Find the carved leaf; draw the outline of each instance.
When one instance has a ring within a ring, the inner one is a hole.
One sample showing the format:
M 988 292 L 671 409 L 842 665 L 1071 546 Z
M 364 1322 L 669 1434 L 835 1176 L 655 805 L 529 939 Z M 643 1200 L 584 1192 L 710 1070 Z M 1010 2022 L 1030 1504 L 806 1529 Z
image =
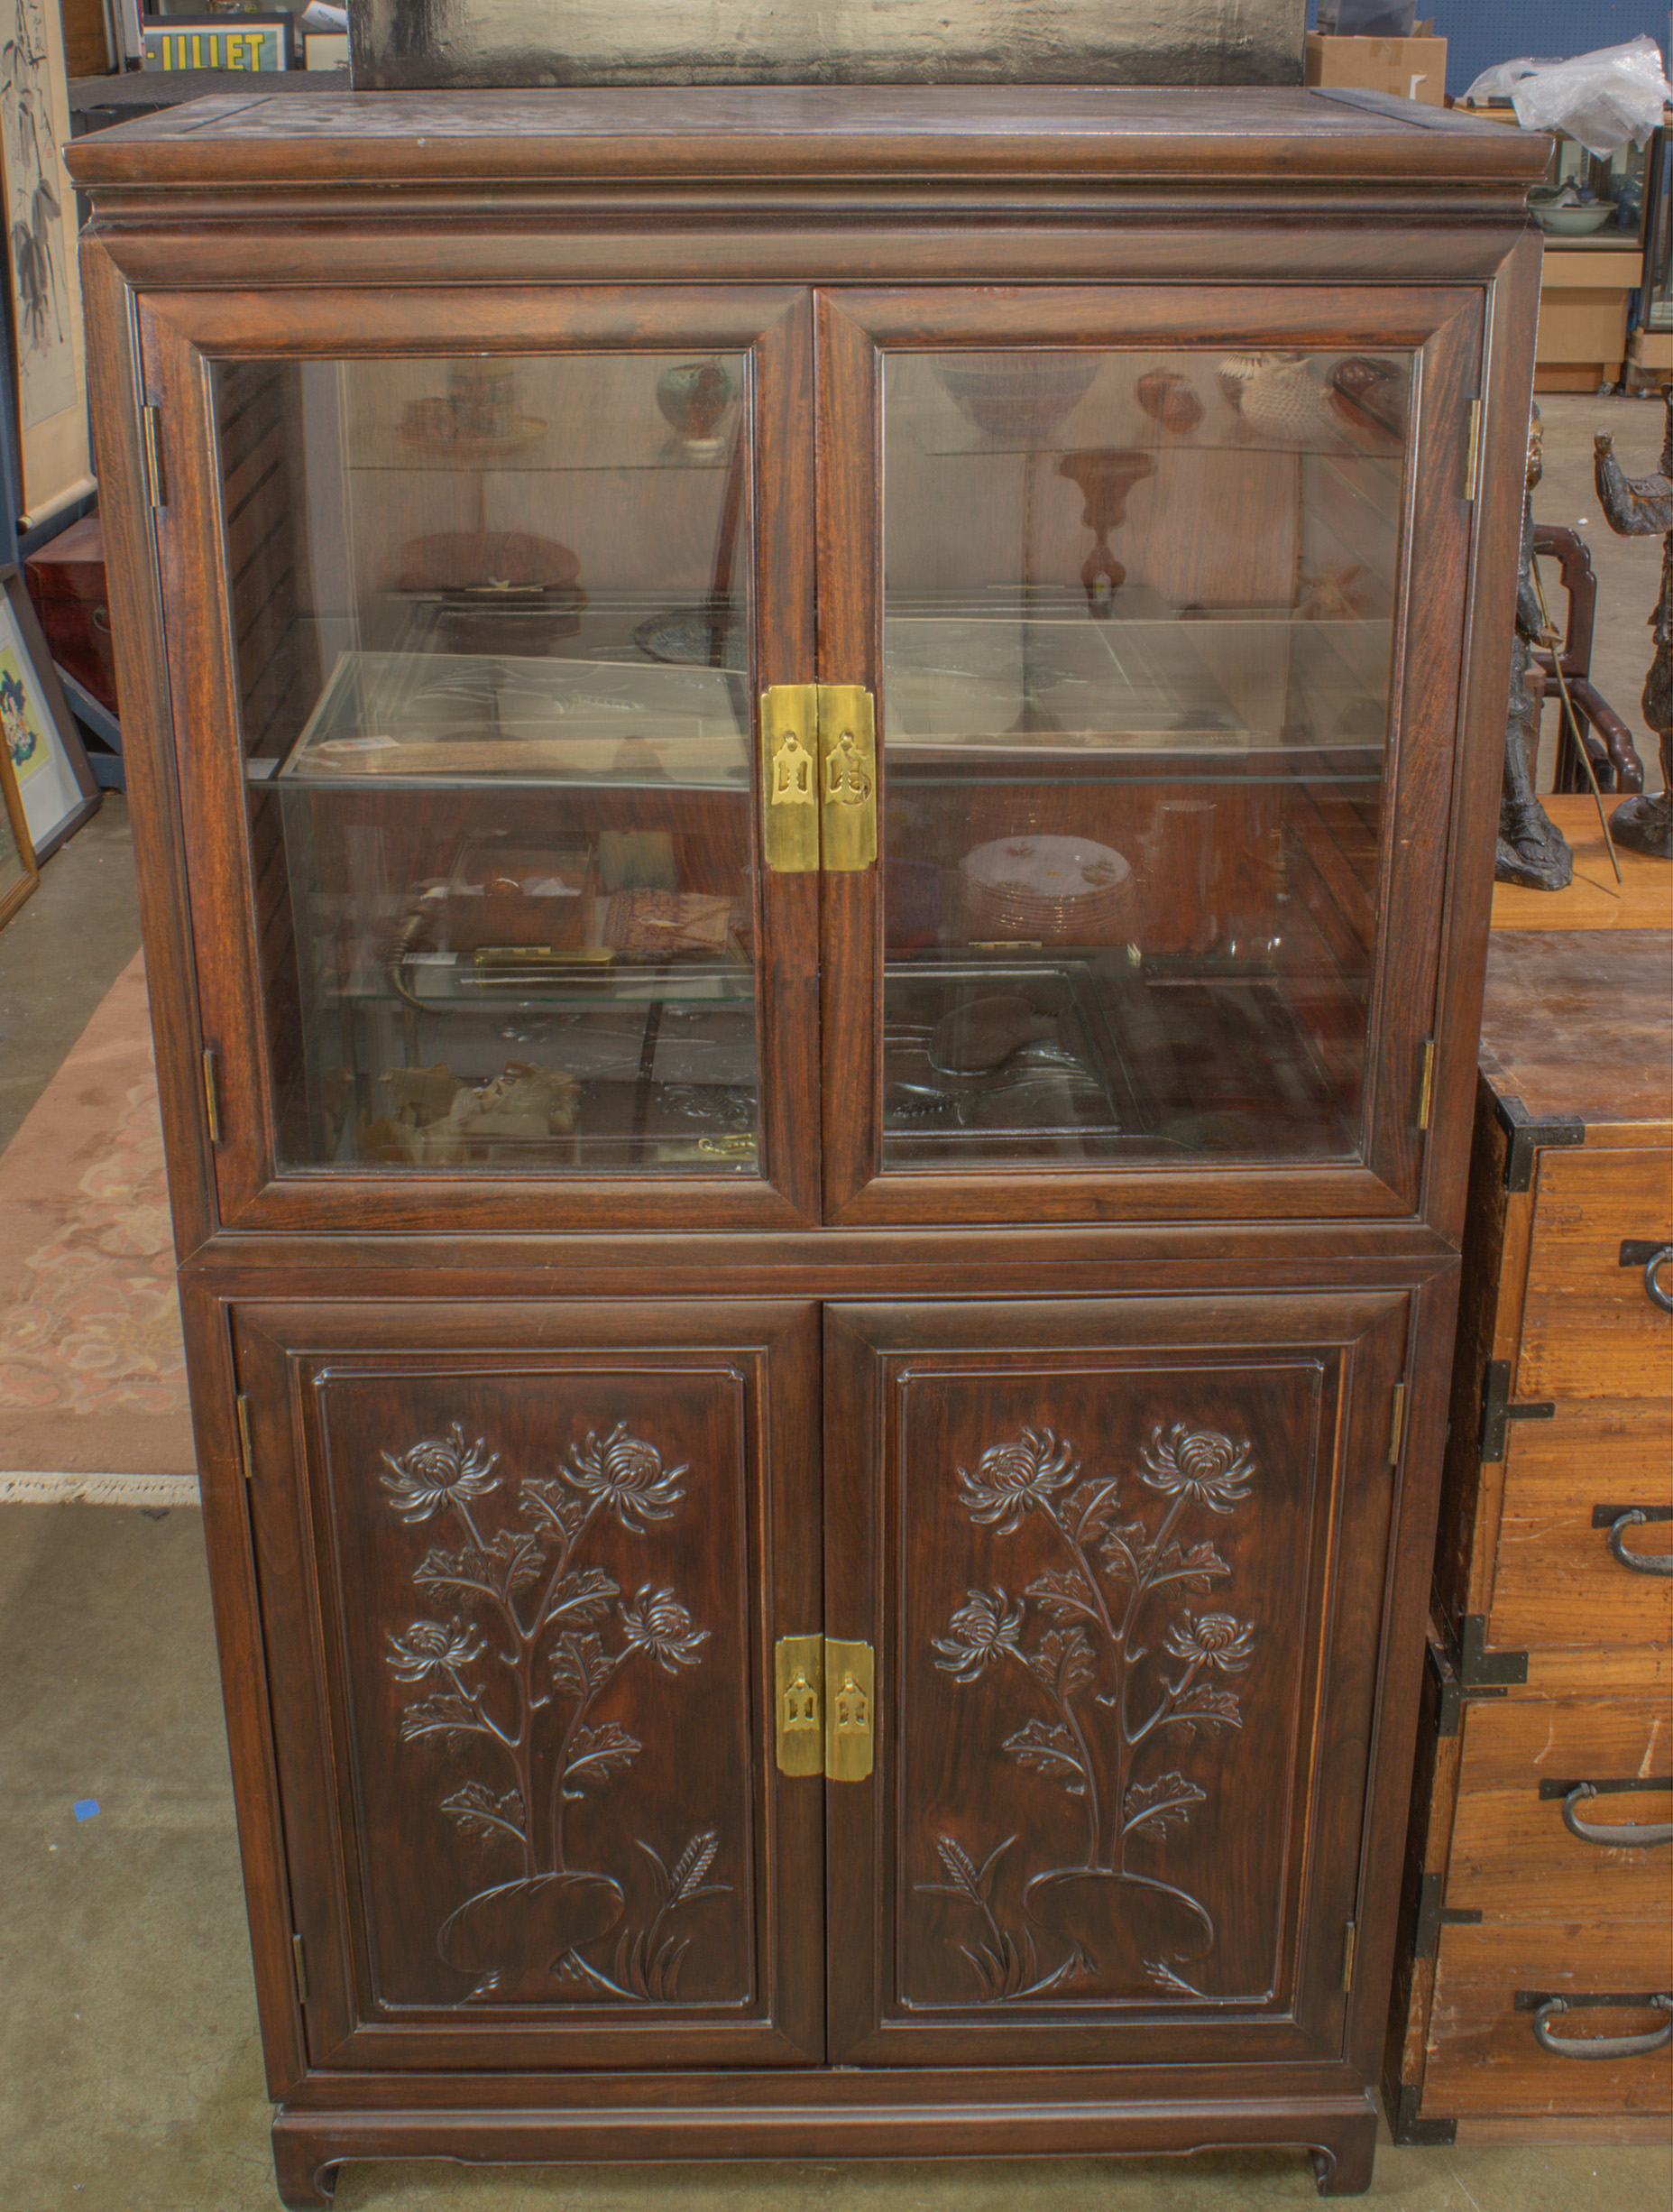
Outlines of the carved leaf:
M 548 1623 L 561 1617 L 583 1624 L 592 1624 L 603 1618 L 620 1594 L 620 1587 L 608 1575 L 594 1568 L 564 1574 L 556 1589 L 545 1619 Z
M 1171 1544 L 1154 1558 L 1151 1579 L 1155 1581 L 1181 1581 L 1196 1591 L 1207 1590 L 1211 1577 L 1227 1575 L 1231 1569 L 1209 1542 L 1194 1544 L 1188 1553 L 1178 1544 Z
M 1127 1791 L 1124 1803 L 1125 1827 L 1129 1831 L 1144 1824 L 1165 1835 L 1176 1825 L 1182 1830 L 1188 1823 L 1191 1808 L 1206 1801 L 1207 1793 L 1176 1770 L 1172 1769 L 1148 1783 L 1134 1783 Z
M 1096 1608 L 1093 1595 L 1083 1575 L 1077 1569 L 1064 1572 L 1048 1571 L 1025 1587 L 1025 1597 L 1034 1600 L 1054 1618 L 1063 1621 L 1079 1616 L 1096 1618 Z
M 1086 1781 L 1084 1767 L 1069 1730 L 1062 1724 L 1049 1724 L 1035 1719 L 1004 1740 L 1003 1748 L 1023 1765 L 1063 1782 L 1071 1795 L 1083 1795 Z
M 1242 1722 L 1239 1699 L 1236 1693 L 1206 1683 L 1192 1684 L 1175 1708 L 1172 1717 L 1175 1720 L 1190 1719 L 1212 1729 L 1223 1726 L 1241 1728 Z
M 481 1551 L 471 1545 L 455 1551 L 437 1545 L 429 1550 L 413 1571 L 412 1580 L 417 1587 L 470 1587 L 493 1589 L 498 1584 L 494 1565 Z
M 524 1834 L 521 1798 L 515 1789 L 498 1797 L 479 1781 L 470 1781 L 441 1802 L 440 1809 L 453 1817 L 462 1832 L 488 1843 L 510 1831 L 520 1839 Z
M 1130 1523 L 1118 1527 L 1106 1527 L 1099 1543 L 1098 1555 L 1106 1572 L 1121 1583 L 1131 1584 L 1142 1580 L 1143 1562 L 1148 1553 L 1148 1531 L 1142 1523 Z
M 555 1686 L 565 1695 L 584 1701 L 608 1681 L 614 1670 L 614 1662 L 605 1654 L 601 1638 L 595 1634 L 565 1633 L 551 1656 L 550 1666 Z
M 670 1876 L 669 1903 L 672 1907 L 686 1900 L 696 1893 L 716 1856 L 719 1839 L 717 1831 L 712 1830 L 700 1833 L 693 1838 L 675 1865 Z
M 572 1541 L 584 1516 L 587 1503 L 557 1480 L 525 1477 L 520 1485 L 518 1505 L 523 1514 L 556 1528 L 566 1539 Z
M 1153 1959 L 1144 1961 L 1146 1975 L 1156 1986 L 1177 1994 L 1200 1996 L 1202 1993 L 1176 1974 L 1161 1959 Z
M 456 1747 L 456 1741 L 470 1734 L 488 1733 L 476 1705 L 456 1695 L 438 1695 L 407 1707 L 400 1715 L 400 1733 L 403 1740 L 409 1741 L 441 1733 L 449 1738 L 449 1748 Z
M 574 1801 L 588 1782 L 602 1783 L 614 1774 L 626 1770 L 644 1747 L 612 1720 L 605 1720 L 595 1727 L 578 1728 L 571 1745 L 571 1754 L 564 1774 L 565 1794 Z
M 1092 1651 L 1085 1632 L 1077 1626 L 1063 1631 L 1048 1631 L 1034 1653 L 1026 1655 L 1029 1665 L 1040 1679 L 1050 1684 L 1058 1695 L 1067 1700 L 1091 1682 L 1095 1671 Z
M 1064 1517 L 1082 1543 L 1098 1535 L 1107 1527 L 1111 1517 L 1119 1508 L 1119 1490 L 1117 1481 L 1106 1479 L 1084 1481 L 1074 1489 L 1064 1502 Z
M 494 1537 L 490 1547 L 495 1568 L 495 1579 L 503 1595 L 510 1599 L 534 1586 L 540 1579 L 547 1564 L 547 1556 L 534 1535 L 505 1529 Z

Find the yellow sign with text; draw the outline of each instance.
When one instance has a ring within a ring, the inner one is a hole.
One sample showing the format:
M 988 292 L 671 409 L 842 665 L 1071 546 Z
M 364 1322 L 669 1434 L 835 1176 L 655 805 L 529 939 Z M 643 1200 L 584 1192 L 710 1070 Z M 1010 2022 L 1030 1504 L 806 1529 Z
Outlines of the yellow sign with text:
M 148 70 L 211 69 L 260 71 L 284 70 L 288 66 L 287 41 L 288 23 L 247 23 L 237 28 L 238 18 L 218 18 L 214 23 L 175 19 L 165 25 L 146 26 L 143 32 L 143 67 Z

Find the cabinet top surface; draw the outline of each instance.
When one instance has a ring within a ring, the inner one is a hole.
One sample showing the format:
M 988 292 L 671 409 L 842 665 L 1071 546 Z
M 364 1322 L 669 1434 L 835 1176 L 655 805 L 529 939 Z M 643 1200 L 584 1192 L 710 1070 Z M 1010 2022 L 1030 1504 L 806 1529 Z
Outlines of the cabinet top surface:
M 1080 180 L 1218 180 L 1233 175 L 1301 184 L 1382 179 L 1523 190 L 1543 172 L 1549 141 L 1404 101 L 1306 89 L 1056 87 L 777 87 L 214 96 L 76 141 L 66 154 L 73 176 L 87 187 L 462 182 L 600 175 L 712 179 L 720 175 L 814 180 L 823 176 L 1047 173 Z
M 1500 1096 L 1516 1095 L 1535 1120 L 1576 1116 L 1588 1123 L 1643 1122 L 1673 1126 L 1673 935 L 1665 929 L 1581 929 L 1494 933 L 1490 946 L 1481 1054 L 1482 1071 Z

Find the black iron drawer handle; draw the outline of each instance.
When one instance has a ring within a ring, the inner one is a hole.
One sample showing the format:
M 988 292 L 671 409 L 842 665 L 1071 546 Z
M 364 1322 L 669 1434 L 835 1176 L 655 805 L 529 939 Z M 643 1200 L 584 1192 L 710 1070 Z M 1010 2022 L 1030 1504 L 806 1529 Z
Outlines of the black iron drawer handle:
M 1570 1790 L 1563 1799 L 1562 1817 L 1565 1827 L 1576 1838 L 1604 1847 L 1640 1848 L 1673 1842 L 1673 1822 L 1609 1825 L 1589 1823 L 1582 1819 L 1576 1808 L 1598 1796 L 1595 1785 L 1584 1781 Z
M 1659 2029 L 1634 2035 L 1583 2039 L 1553 2036 L 1547 2024 L 1549 2019 L 1566 2014 L 1571 2009 L 1565 1998 L 1551 1997 L 1539 2006 L 1533 2016 L 1533 2034 L 1542 2049 L 1559 2057 L 1604 2060 L 1617 2060 L 1654 2053 L 1673 2041 L 1673 1995 L 1656 1994 L 1645 2001 L 1648 2006 L 1668 2015 Z
M 1613 1555 L 1619 1563 L 1634 1571 L 1664 1577 L 1673 1575 L 1673 1553 L 1642 1553 L 1628 1549 L 1622 1532 L 1628 1528 L 1647 1525 L 1650 1516 L 1640 1508 L 1631 1508 L 1613 1520 L 1609 1527 L 1608 1546 Z
M 1659 1279 L 1659 1271 L 1673 1259 L 1673 1241 L 1654 1242 L 1630 1240 L 1622 1241 L 1620 1252 L 1620 1266 L 1641 1266 L 1646 1294 L 1652 1303 L 1662 1311 L 1673 1313 L 1673 1294 L 1663 1288 Z

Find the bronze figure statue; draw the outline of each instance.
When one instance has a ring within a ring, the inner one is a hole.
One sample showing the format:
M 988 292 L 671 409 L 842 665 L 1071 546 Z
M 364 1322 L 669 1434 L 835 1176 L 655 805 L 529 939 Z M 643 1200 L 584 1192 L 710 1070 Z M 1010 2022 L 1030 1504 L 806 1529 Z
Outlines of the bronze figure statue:
M 1529 678 L 1535 646 L 1549 642 L 1533 572 L 1531 495 L 1542 475 L 1542 423 L 1536 405 L 1531 412 L 1512 650 L 1494 880 L 1549 890 L 1563 889 L 1573 878 L 1573 853 L 1565 837 L 1550 820 L 1535 791 L 1541 691 L 1531 687 Z
M 1604 515 L 1614 532 L 1630 537 L 1665 533 L 1659 600 L 1648 621 L 1654 638 L 1654 651 L 1641 698 L 1643 719 L 1658 738 L 1664 789 L 1660 793 L 1631 795 L 1613 813 L 1610 825 L 1615 843 L 1654 857 L 1673 859 L 1673 797 L 1667 787 L 1673 784 L 1673 384 L 1666 387 L 1667 425 L 1659 474 L 1643 479 L 1627 480 L 1613 455 L 1613 438 L 1605 432 L 1595 436 L 1595 483 Z

